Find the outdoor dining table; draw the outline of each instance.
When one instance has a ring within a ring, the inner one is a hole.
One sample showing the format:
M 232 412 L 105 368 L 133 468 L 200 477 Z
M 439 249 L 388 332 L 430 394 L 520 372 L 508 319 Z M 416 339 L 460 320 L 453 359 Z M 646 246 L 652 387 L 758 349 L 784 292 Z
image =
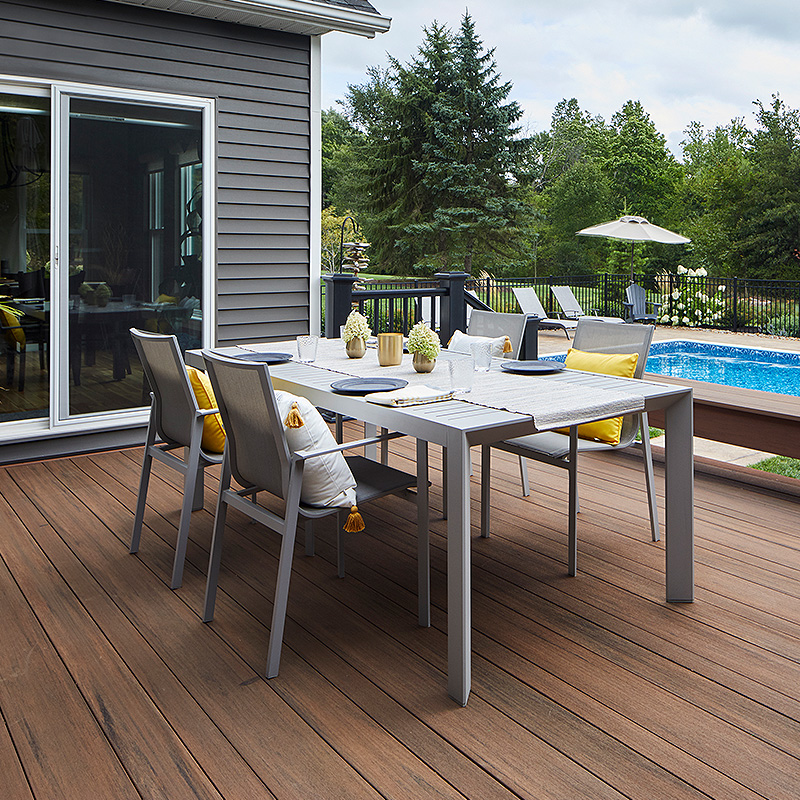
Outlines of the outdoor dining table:
M 317 406 L 377 426 L 417 438 L 418 469 L 427 469 L 427 442 L 445 447 L 447 518 L 447 588 L 448 693 L 458 704 L 467 705 L 471 683 L 471 597 L 470 448 L 547 430 L 639 411 L 664 410 L 666 433 L 666 562 L 665 577 L 667 602 L 692 602 L 694 593 L 692 404 L 691 388 L 568 370 L 537 376 L 511 373 L 501 369 L 502 359 L 494 359 L 489 373 L 476 373 L 472 391 L 444 401 L 394 407 L 370 402 L 360 396 L 335 392 L 330 383 L 346 377 L 401 377 L 410 383 L 449 389 L 446 369 L 422 375 L 416 373 L 407 354 L 399 366 L 379 367 L 374 348 L 361 359 L 348 359 L 342 339 L 321 339 L 314 363 L 301 363 L 295 360 L 268 366 L 274 387 L 305 397 Z M 294 341 L 219 348 L 214 352 L 230 356 L 246 356 L 254 352 L 297 352 Z M 201 350 L 186 352 L 186 362 L 203 368 Z

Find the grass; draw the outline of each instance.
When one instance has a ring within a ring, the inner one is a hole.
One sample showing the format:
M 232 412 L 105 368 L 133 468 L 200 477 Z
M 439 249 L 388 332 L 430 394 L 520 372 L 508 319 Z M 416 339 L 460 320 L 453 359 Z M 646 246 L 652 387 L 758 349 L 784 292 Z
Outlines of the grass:
M 800 479 L 800 460 L 782 456 L 774 456 L 752 465 L 753 468 L 772 473 Z

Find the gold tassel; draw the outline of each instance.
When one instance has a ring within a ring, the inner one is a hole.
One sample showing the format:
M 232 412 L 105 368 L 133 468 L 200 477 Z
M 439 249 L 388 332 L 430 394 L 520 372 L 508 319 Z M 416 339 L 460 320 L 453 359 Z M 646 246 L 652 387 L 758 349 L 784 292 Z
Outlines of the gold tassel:
M 343 528 L 344 532 L 353 533 L 362 531 L 366 528 L 362 517 L 358 511 L 357 505 L 353 505 L 349 515 Z
M 508 353 L 512 351 L 512 346 L 509 337 L 506 336 L 505 339 L 503 347 L 503 353 Z
M 304 421 L 299 412 L 298 404 L 295 400 L 292 404 L 291 409 L 284 423 L 286 427 L 294 429 L 304 427 Z

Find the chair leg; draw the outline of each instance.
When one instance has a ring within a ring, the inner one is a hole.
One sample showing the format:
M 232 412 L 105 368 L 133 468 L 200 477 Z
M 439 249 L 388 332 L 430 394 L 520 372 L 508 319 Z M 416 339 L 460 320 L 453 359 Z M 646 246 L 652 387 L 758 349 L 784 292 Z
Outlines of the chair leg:
M 203 419 L 199 418 L 193 423 L 196 429 L 193 433 L 189 455 L 185 464 L 183 499 L 170 587 L 175 590 L 181 586 L 192 511 L 195 499 L 195 492 L 199 474 L 202 483 L 202 470 L 200 466 L 200 442 L 202 430 Z
M 651 445 L 649 435 L 649 421 L 647 413 L 645 412 L 640 415 L 640 426 L 643 452 L 644 456 L 644 465 L 651 529 L 652 542 L 657 542 L 660 538 L 660 529 L 658 515 L 658 509 L 657 498 L 655 489 L 654 474 Z
M 491 446 L 487 444 L 481 445 L 481 537 L 488 538 L 490 534 L 491 512 Z
M 420 626 L 429 627 L 431 623 L 430 612 L 430 536 L 429 513 L 428 458 L 428 442 L 418 438 L 416 442 L 417 474 L 417 524 L 418 596 L 418 621 Z
M 132 534 L 129 549 L 130 554 L 138 552 L 139 547 L 150 474 L 152 465 L 152 456 L 150 452 L 155 442 L 155 426 L 151 415 L 147 431 L 140 482 Z
M 447 486 L 448 481 L 447 458 L 447 451 L 446 447 L 442 447 L 442 484 L 443 488 L 442 499 L 442 517 L 445 521 L 448 517 Z
M 577 463 L 577 426 L 572 425 L 570 429 L 570 449 L 568 467 L 569 497 L 568 520 L 568 573 L 571 577 L 577 574 L 577 524 L 578 502 Z
M 343 530 L 346 518 L 344 509 L 339 509 L 336 516 L 337 524 L 337 574 L 339 578 L 345 578 L 345 532 Z
M 202 622 L 209 622 L 213 619 L 225 526 L 227 510 L 227 503 L 225 499 L 225 492 L 229 489 L 231 480 L 231 472 L 228 457 L 226 452 L 223 462 L 218 493 L 207 577 Z
M 530 486 L 527 465 L 527 460 L 523 456 L 519 456 L 519 462 L 520 476 L 522 488 L 522 496 L 526 497 L 530 496 Z
M 300 488 L 302 483 L 303 465 L 301 461 L 295 468 L 287 491 L 285 526 L 283 531 L 269 639 L 266 672 L 266 678 L 272 678 L 278 674 L 287 606 L 295 538 L 298 519 L 298 509 L 300 498 Z

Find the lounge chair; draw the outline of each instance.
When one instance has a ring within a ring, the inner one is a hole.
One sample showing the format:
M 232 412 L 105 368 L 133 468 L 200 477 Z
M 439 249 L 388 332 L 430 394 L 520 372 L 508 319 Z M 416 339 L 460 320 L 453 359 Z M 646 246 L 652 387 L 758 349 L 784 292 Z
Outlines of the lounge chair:
M 641 322 L 655 325 L 658 320 L 658 313 L 662 304 L 647 299 L 646 291 L 643 287 L 632 283 L 626 289 L 626 300 L 624 304 L 626 316 L 626 322 Z M 647 312 L 648 307 L 654 308 L 654 312 Z
M 569 331 L 574 331 L 577 327 L 577 321 L 549 318 L 535 291 L 532 287 L 512 287 L 513 292 L 523 314 L 536 315 L 539 319 L 539 330 L 562 330 L 569 340 L 570 336 Z
M 568 534 L 569 547 L 568 560 L 570 576 L 577 572 L 577 521 L 578 503 L 577 470 L 578 453 L 620 450 L 628 447 L 634 442 L 637 431 L 641 430 L 652 539 L 657 542 L 659 538 L 658 507 L 655 490 L 647 413 L 624 415 L 617 445 L 578 437 L 576 427 L 571 427 L 569 435 L 552 430 L 482 447 L 481 505 L 482 509 L 481 535 L 488 538 L 490 522 L 490 469 L 491 449 L 496 448 L 519 456 L 524 496 L 529 494 L 526 465 L 523 459 L 531 459 L 567 469 L 569 473 L 569 511 Z M 574 349 L 588 353 L 617 354 L 639 353 L 633 377 L 640 379 L 644 371 L 654 328 L 649 326 L 610 325 L 593 320 L 581 319 L 573 341 Z
M 575 320 L 584 318 L 613 323 L 620 323 L 625 322 L 621 317 L 613 317 L 599 316 L 599 309 L 594 309 L 591 315 L 586 314 L 569 286 L 551 286 L 551 290 L 557 302 L 561 308 L 565 318 Z

